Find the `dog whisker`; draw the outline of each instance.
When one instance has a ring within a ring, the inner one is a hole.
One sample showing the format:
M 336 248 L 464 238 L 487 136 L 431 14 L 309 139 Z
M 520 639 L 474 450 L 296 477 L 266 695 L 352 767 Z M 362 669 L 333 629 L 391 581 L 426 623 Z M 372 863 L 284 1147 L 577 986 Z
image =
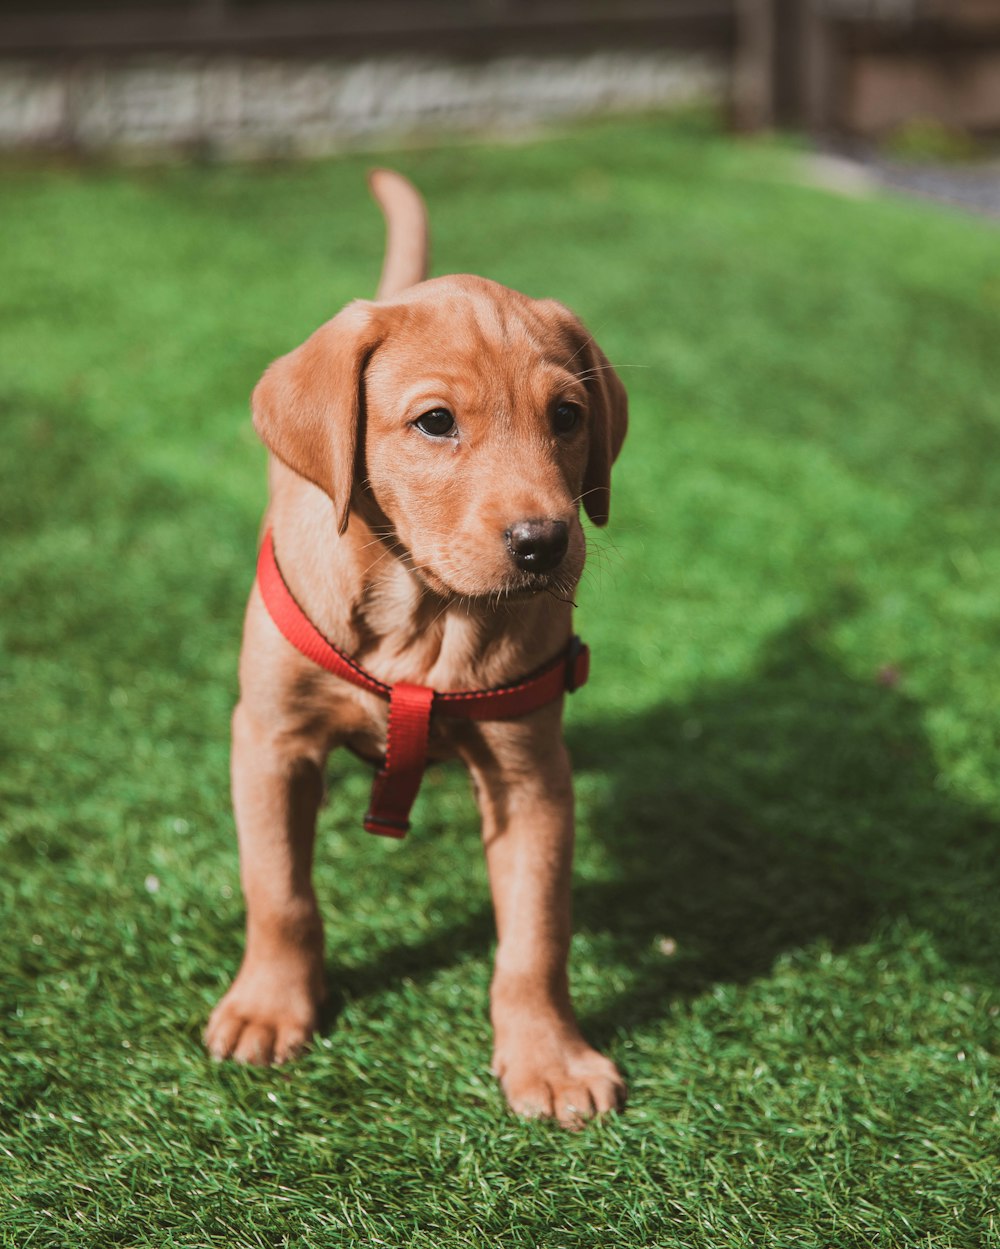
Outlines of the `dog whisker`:
M 593 365 L 587 369 L 577 374 L 578 379 L 582 380 L 589 376 L 595 375 L 601 372 L 617 372 L 624 368 L 639 369 L 648 369 L 655 366 L 648 364 L 640 364 L 636 363 L 624 364 L 615 362 L 615 364 Z

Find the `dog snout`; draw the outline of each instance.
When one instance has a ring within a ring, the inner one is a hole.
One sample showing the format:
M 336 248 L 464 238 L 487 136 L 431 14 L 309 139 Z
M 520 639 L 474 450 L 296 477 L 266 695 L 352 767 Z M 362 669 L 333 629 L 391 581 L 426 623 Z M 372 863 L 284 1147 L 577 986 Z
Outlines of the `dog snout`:
M 507 548 L 516 565 L 524 571 L 540 573 L 549 572 L 561 562 L 568 548 L 569 532 L 565 521 L 551 519 L 520 520 L 505 531 L 504 537 Z

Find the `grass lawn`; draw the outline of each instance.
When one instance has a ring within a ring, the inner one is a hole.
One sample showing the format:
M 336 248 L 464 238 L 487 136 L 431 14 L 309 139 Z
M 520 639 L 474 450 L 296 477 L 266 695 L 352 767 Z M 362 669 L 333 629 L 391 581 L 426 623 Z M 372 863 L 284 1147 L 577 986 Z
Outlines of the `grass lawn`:
M 628 1112 L 576 1134 L 510 1117 L 490 1076 L 486 999 L 493 934 L 474 806 L 459 768 L 427 777 L 410 839 L 395 845 L 360 831 L 370 778 L 362 764 L 335 757 L 317 852 L 334 1008 L 311 1055 L 280 1072 L 211 1064 L 199 1030 L 239 963 L 243 918 L 228 792 L 228 732 L 241 619 L 265 492 L 264 455 L 250 428 L 246 398 L 261 369 L 351 298 L 374 291 L 383 237 L 358 156 L 304 166 L 7 172 L 0 202 L 3 561 L 0 565 L 0 1005 L 0 1245 L 44 1249 L 89 1246 L 685 1247 L 998 1247 L 1000 972 L 1000 530 L 1000 235 L 994 225 L 907 201 L 847 201 L 794 183 L 786 150 L 727 141 L 700 124 L 653 120 L 591 126 L 530 146 L 459 146 L 379 157 L 415 178 L 431 204 L 436 272 L 473 271 L 569 304 L 583 316 L 630 386 L 634 421 L 615 479 L 611 529 L 596 534 L 578 621 L 593 650 L 592 682 L 567 707 L 580 810 L 573 979 L 585 1031 L 622 1065 L 632 1088 Z

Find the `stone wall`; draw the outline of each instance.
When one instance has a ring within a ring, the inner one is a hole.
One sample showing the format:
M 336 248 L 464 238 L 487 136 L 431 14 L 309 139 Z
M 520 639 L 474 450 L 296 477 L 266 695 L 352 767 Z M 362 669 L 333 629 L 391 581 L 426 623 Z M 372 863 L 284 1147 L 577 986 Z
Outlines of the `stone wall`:
M 429 58 L 374 59 L 351 63 L 322 59 L 273 60 L 235 56 L 149 56 L 126 61 L 65 63 L 0 61 L 0 150 L 73 150 L 91 153 L 155 152 L 197 150 L 238 158 L 320 154 L 344 147 L 429 133 L 519 129 L 538 123 L 600 112 L 641 111 L 723 100 L 727 76 L 726 58 L 702 54 L 653 51 L 642 53 L 603 53 L 554 58 L 512 57 L 468 65 Z

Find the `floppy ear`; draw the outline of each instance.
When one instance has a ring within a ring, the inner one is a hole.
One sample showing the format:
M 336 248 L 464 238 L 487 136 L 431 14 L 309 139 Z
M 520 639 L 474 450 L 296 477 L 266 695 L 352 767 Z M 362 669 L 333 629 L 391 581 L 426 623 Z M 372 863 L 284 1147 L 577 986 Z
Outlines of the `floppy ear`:
M 381 338 L 375 305 L 357 300 L 313 333 L 300 347 L 272 362 L 255 388 L 251 400 L 254 428 L 269 450 L 283 463 L 325 491 L 334 502 L 340 534 L 347 529 L 358 444 L 358 430 L 361 417 L 361 386 L 365 365 Z
M 590 444 L 584 478 L 583 504 L 588 516 L 595 525 L 602 526 L 608 522 L 610 507 L 610 486 L 611 468 L 619 453 L 626 435 L 628 419 L 628 401 L 625 387 L 600 348 L 589 336 L 576 361 L 582 361 L 581 371 L 590 396 Z
M 604 526 L 609 518 L 611 469 L 625 438 L 628 420 L 628 400 L 624 385 L 604 354 L 581 322 L 568 308 L 553 301 L 544 301 L 556 312 L 571 353 L 564 365 L 582 380 L 588 392 L 590 415 L 590 438 L 588 458 L 584 476 L 582 502 L 593 524 Z

